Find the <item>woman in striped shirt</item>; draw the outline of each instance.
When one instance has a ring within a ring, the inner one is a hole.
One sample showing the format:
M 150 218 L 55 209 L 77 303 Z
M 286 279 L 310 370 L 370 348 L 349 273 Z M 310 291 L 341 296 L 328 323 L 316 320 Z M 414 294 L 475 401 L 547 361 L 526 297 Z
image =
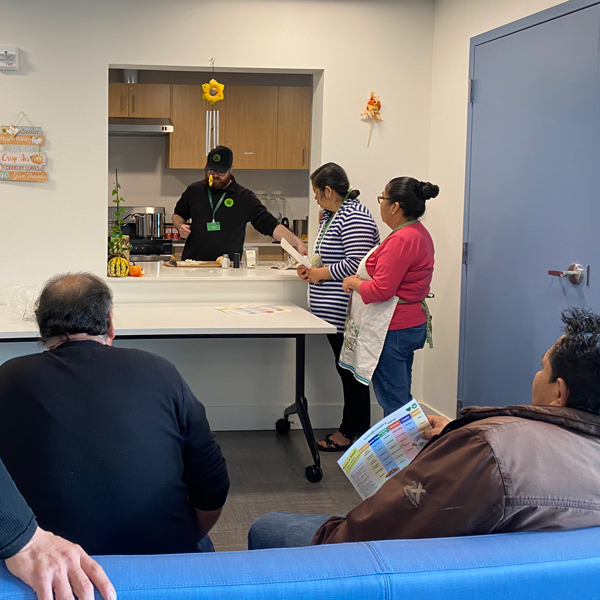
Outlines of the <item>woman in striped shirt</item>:
M 370 427 L 370 401 L 369 388 L 355 379 L 352 373 L 340 367 L 338 361 L 343 342 L 343 334 L 348 304 L 348 296 L 342 289 L 342 282 L 344 278 L 355 274 L 360 261 L 380 241 L 377 226 L 369 210 L 358 201 L 359 192 L 351 188 L 345 171 L 336 163 L 327 163 L 311 174 L 311 181 L 316 201 L 323 210 L 314 255 L 311 259 L 312 268 L 298 267 L 298 275 L 304 280 L 309 282 L 309 299 L 311 312 L 337 327 L 337 333 L 327 336 L 334 353 L 336 368 L 342 382 L 344 397 L 343 419 L 338 431 L 328 435 L 319 444 L 319 450 L 333 452 L 345 450 L 354 438 L 361 435 Z

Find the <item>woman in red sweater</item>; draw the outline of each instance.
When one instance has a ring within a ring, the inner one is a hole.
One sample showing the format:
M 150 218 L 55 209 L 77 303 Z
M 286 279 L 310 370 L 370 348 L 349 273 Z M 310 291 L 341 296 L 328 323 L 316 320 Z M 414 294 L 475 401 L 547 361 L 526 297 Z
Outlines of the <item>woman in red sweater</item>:
M 414 351 L 423 348 L 428 337 L 427 312 L 424 301 L 430 290 L 434 264 L 434 249 L 432 237 L 418 219 L 425 213 L 425 201 L 439 194 L 438 186 L 407 177 L 391 179 L 382 196 L 378 197 L 382 221 L 392 229 L 392 233 L 367 257 L 358 274 L 344 279 L 343 291 L 358 293 L 368 316 L 364 320 L 362 347 L 358 351 L 357 368 L 347 365 L 363 383 L 368 383 L 370 373 L 377 399 L 386 416 L 412 400 L 411 386 Z M 389 325 L 386 333 L 371 326 L 375 322 Z M 371 359 L 371 370 L 362 368 Z M 361 331 L 358 324 L 354 331 Z

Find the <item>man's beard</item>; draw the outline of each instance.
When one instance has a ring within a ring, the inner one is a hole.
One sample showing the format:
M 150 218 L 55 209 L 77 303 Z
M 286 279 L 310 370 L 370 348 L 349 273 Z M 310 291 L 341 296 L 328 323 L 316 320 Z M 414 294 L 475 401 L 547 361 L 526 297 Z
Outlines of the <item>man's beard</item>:
M 219 181 L 215 178 L 213 178 L 213 183 L 212 188 L 215 189 L 222 189 L 226 187 L 231 181 L 231 174 L 229 173 Z M 209 180 L 209 176 L 206 176 L 205 181 L 205 182 L 208 187 Z

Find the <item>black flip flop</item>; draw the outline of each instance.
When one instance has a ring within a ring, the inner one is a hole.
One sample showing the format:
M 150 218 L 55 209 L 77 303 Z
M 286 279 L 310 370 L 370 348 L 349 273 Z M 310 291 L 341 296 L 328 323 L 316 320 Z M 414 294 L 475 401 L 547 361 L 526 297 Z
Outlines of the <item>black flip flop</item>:
M 323 441 L 328 445 L 324 447 L 317 443 L 319 452 L 345 452 L 350 447 L 351 443 L 347 445 L 342 446 L 330 439 L 332 434 L 328 434 Z

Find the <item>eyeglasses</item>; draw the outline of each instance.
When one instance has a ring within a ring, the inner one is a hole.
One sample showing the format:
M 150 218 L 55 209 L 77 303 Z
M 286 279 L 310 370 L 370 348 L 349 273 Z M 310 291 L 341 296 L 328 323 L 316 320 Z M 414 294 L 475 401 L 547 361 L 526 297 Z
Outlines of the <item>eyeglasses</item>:
M 389 197 L 382 196 L 378 196 L 377 198 L 379 205 L 384 200 L 389 200 Z

